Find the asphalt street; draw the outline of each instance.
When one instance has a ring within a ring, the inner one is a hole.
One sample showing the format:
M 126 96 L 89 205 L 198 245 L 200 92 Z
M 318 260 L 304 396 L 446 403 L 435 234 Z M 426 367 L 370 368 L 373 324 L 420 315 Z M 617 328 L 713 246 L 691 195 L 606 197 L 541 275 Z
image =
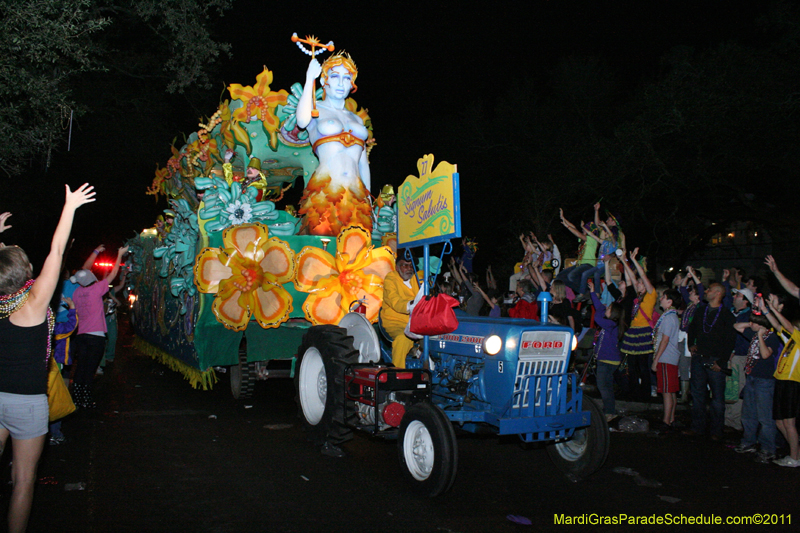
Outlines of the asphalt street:
M 98 409 L 80 410 L 63 421 L 66 443 L 47 447 L 39 465 L 38 483 L 29 532 L 404 532 L 605 531 L 693 531 L 704 528 L 685 521 L 716 515 L 722 520 L 746 518 L 778 522 L 777 528 L 795 529 L 800 521 L 797 498 L 800 487 L 800 470 L 759 464 L 731 449 L 740 435 L 730 434 L 726 444 L 672 434 L 612 432 L 610 455 L 604 467 L 587 480 L 572 482 L 554 467 L 543 448 L 525 449 L 516 437 L 460 435 L 458 475 L 451 491 L 433 500 L 416 496 L 400 475 L 396 444 L 359 435 L 344 445 L 347 455 L 343 460 L 324 456 L 306 440 L 297 415 L 292 381 L 284 379 L 257 382 L 254 399 L 237 402 L 232 398 L 225 373 L 212 391 L 193 390 L 182 376 L 134 350 L 123 322 L 116 361 L 96 381 Z M 670 525 L 581 525 L 567 520 L 620 520 L 622 515 L 683 522 Z M 7 507 L 10 453 L 2 461 L 3 487 L 0 500 Z M 520 525 L 508 516 L 527 518 L 533 525 Z M 749 525 L 740 530 L 776 529 Z M 642 415 L 655 421 L 657 411 Z

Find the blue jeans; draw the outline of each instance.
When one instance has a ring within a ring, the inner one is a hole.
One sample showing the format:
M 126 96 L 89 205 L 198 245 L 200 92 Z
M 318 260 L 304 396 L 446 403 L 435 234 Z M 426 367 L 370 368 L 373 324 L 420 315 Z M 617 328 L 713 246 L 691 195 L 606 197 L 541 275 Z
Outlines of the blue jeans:
M 589 264 L 580 264 L 575 266 L 562 270 L 556 278 L 558 280 L 562 281 L 575 292 L 579 291 L 582 273 L 589 269 L 593 268 L 593 266 Z
M 715 372 L 704 367 L 700 356 L 692 356 L 690 387 L 693 400 L 692 409 L 692 422 L 691 429 L 699 434 L 705 434 L 707 427 L 706 407 L 708 400 L 707 385 L 711 390 L 712 395 L 711 402 L 711 417 L 709 430 L 711 435 L 722 436 L 723 432 L 725 403 L 724 399 L 725 381 L 726 375 L 721 372 Z
M 744 432 L 741 445 L 753 445 L 758 441 L 762 451 L 775 454 L 776 446 L 776 439 L 777 429 L 776 424 L 772 417 L 773 411 L 773 398 L 776 379 L 755 377 L 747 375 L 745 387 L 742 392 L 743 396 L 742 414 L 741 419 Z
M 585 294 L 588 290 L 588 280 L 594 276 L 595 288 L 599 293 L 601 289 L 602 278 L 605 273 L 605 264 L 603 264 L 584 270 L 581 275 L 581 279 L 579 289 L 579 294 Z
M 603 402 L 603 410 L 604 414 L 616 414 L 614 390 L 614 374 L 619 365 L 614 365 L 599 361 L 598 360 L 596 373 L 597 381 L 597 386 Z

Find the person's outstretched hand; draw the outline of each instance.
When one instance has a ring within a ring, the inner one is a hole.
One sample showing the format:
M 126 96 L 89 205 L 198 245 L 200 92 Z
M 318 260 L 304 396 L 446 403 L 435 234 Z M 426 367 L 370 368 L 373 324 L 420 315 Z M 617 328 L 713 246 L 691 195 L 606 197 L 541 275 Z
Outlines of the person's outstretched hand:
M 85 183 L 73 192 L 68 185 L 65 185 L 66 191 L 66 195 L 65 206 L 75 209 L 87 203 L 94 202 L 95 200 L 95 194 L 94 187 L 89 185 L 88 183 Z

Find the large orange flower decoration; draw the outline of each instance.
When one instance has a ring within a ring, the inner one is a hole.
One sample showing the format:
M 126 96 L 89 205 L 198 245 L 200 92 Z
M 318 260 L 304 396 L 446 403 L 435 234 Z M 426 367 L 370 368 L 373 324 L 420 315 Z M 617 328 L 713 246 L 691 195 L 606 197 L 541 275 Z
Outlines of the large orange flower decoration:
M 276 327 L 287 320 L 292 310 L 292 297 L 282 285 L 293 279 L 295 270 L 294 254 L 287 243 L 275 237 L 269 239 L 267 226 L 256 223 L 237 226 L 226 229 L 223 234 L 223 249 L 205 248 L 200 252 L 195 268 L 195 284 L 200 292 L 216 294 L 212 309 L 218 321 L 231 330 L 240 331 L 246 328 L 252 314 L 263 328 Z
M 233 118 L 239 122 L 249 123 L 254 116 L 261 120 L 264 131 L 270 136 L 270 144 L 273 150 L 277 150 L 277 133 L 280 123 L 274 111 L 278 105 L 287 105 L 288 92 L 284 89 L 277 92 L 271 91 L 269 87 L 273 80 L 273 74 L 265 66 L 263 72 L 256 77 L 257 82 L 254 87 L 237 84 L 231 84 L 228 89 L 232 98 L 241 101 L 243 105 L 234 111 Z
M 337 251 L 335 259 L 331 254 L 316 247 L 304 247 L 297 255 L 297 272 L 294 283 L 298 291 L 310 293 L 302 307 L 306 318 L 315 325 L 324 324 L 337 324 L 349 310 L 350 305 L 356 300 L 364 299 L 367 309 L 366 318 L 372 322 L 377 320 L 383 296 L 383 281 L 386 275 L 394 269 L 394 255 L 387 247 L 373 248 L 369 232 L 359 225 L 345 227 L 337 238 Z

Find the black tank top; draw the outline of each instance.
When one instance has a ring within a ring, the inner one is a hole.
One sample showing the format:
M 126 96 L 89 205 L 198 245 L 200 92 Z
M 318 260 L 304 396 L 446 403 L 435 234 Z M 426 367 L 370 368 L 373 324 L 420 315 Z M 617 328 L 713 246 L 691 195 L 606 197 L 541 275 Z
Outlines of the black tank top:
M 46 394 L 47 388 L 47 368 L 45 359 L 47 348 L 48 327 L 46 319 L 41 325 L 29 327 L 22 327 L 12 324 L 9 319 L 0 319 L 0 392 L 29 395 Z

